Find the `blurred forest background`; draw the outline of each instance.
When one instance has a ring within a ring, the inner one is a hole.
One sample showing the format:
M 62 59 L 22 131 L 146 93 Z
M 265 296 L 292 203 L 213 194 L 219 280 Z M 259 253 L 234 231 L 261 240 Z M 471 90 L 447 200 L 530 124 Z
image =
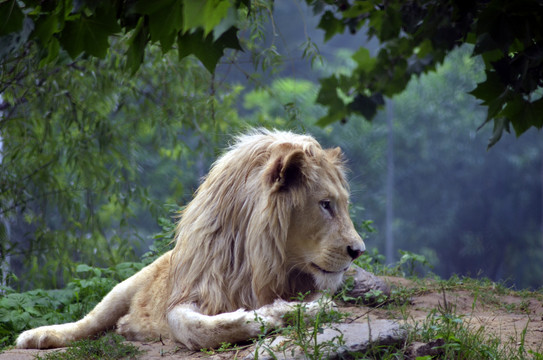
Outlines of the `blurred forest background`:
M 361 34 L 341 34 L 324 42 L 325 32 L 317 28 L 319 19 L 303 1 L 278 1 L 273 4 L 265 2 L 253 18 L 240 25 L 243 51 L 227 50 L 212 74 L 192 55 L 179 60 L 176 54 L 162 52 L 158 45 L 147 46 L 145 60 L 135 74 L 124 70 L 127 42 L 115 37 L 103 59 L 81 56 L 73 60 L 61 50 L 57 62 L 43 63 L 36 47 L 26 46 L 2 66 L 0 84 L 0 256 L 2 284 L 18 290 L 61 287 L 72 279 L 79 263 L 104 267 L 138 259 L 153 243 L 155 234 L 175 218 L 175 211 L 190 200 L 202 177 L 234 135 L 251 127 L 265 127 L 312 133 L 325 146 L 341 146 L 349 162 L 353 220 L 364 234 L 368 249 L 385 254 L 388 262 L 398 260 L 400 249 L 425 256 L 434 273 L 447 278 L 453 274 L 483 276 L 522 288 L 543 286 L 543 143 L 540 130 L 530 129 L 518 139 L 507 133 L 487 151 L 491 127 L 479 128 L 488 114 L 470 93 L 485 76 L 483 59 L 470 57 L 474 47 L 465 45 L 452 51 L 435 71 L 411 79 L 405 91 L 389 99 L 371 122 L 356 114 L 323 127 L 315 125 L 328 111 L 317 103 L 321 78 L 332 75 L 350 74 L 357 65 L 351 56 L 363 45 L 375 56 L 381 44 Z M 375 231 L 367 231 L 369 219 Z

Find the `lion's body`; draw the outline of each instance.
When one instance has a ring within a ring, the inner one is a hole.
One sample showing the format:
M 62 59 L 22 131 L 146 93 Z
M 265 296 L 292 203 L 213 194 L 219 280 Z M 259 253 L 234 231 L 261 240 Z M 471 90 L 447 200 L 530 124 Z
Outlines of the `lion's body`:
M 254 322 L 255 312 L 270 328 L 282 324 L 282 315 L 290 309 L 288 300 L 300 291 L 313 290 L 336 290 L 350 262 L 364 250 L 364 244 L 354 229 L 348 215 L 348 190 L 339 149 L 323 150 L 312 137 L 283 132 L 261 131 L 239 137 L 235 145 L 218 160 L 183 213 L 177 229 L 175 248 L 130 278 L 116 286 L 91 313 L 78 322 L 37 328 L 20 334 L 16 346 L 42 348 L 64 346 L 70 341 L 86 337 L 114 327 L 129 339 L 143 340 L 168 336 L 192 349 L 218 346 L 222 341 L 235 342 L 255 336 L 261 331 L 260 324 Z

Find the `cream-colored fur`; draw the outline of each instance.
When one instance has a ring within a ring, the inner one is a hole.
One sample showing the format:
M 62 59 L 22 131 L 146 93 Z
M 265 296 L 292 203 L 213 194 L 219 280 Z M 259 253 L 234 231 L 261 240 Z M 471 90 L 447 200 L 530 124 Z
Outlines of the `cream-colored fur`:
M 236 342 L 257 336 L 261 331 L 261 321 L 269 328 L 281 326 L 284 314 L 293 306 L 287 301 L 298 293 L 310 290 L 337 290 L 349 265 L 365 249 L 363 241 L 355 231 L 348 212 L 348 190 L 340 148 L 323 150 L 313 137 L 285 132 L 260 130 L 239 137 L 234 145 L 215 163 L 190 204 L 185 209 L 177 227 L 175 248 L 133 276 L 118 285 L 83 319 L 74 323 L 41 327 L 21 333 L 16 342 L 17 348 L 44 348 L 65 346 L 71 341 L 91 336 L 105 330 L 116 328 L 117 332 L 132 340 L 144 340 L 170 337 L 191 349 L 212 348 L 223 342 Z M 315 303 L 309 303 L 310 309 L 315 308 Z

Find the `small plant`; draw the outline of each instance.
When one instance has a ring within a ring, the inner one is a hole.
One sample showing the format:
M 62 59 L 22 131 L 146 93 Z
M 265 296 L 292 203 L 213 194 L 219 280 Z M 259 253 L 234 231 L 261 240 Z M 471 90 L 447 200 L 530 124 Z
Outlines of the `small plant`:
M 149 251 L 143 254 L 142 258 L 142 262 L 146 265 L 151 263 L 164 253 L 171 249 L 173 245 L 176 226 L 175 222 L 168 218 L 161 217 L 157 220 L 162 230 L 153 236 L 153 244 L 149 246 Z M 172 205 L 170 208 L 170 213 L 178 213 L 185 207 L 179 207 L 176 205 Z
M 80 340 L 72 343 L 71 346 L 61 351 L 56 351 L 48 353 L 43 356 L 37 355 L 37 359 L 44 360 L 57 360 L 102 359 L 106 360 L 127 359 L 135 359 L 142 353 L 137 347 L 129 343 L 126 343 L 123 337 L 114 333 L 106 333 L 105 335 L 95 340 L 88 339 L 84 340 Z
M 202 352 L 208 355 L 214 355 L 218 353 L 232 352 L 236 352 L 242 350 L 248 346 L 240 346 L 236 344 L 232 344 L 227 342 L 224 342 L 220 344 L 219 348 L 213 349 L 204 348 L 200 350 Z
M 425 268 L 430 268 L 431 266 L 425 256 L 407 251 L 399 250 L 401 256 L 397 266 L 399 270 L 400 269 L 405 269 L 402 275 L 411 277 L 416 275 L 415 271 L 418 266 Z
M 255 352 L 255 359 L 257 359 L 260 348 L 264 350 L 270 355 L 275 358 L 275 353 L 283 353 L 287 358 L 293 356 L 298 352 L 302 353 L 305 358 L 313 360 L 326 359 L 341 346 L 344 345 L 343 334 L 340 333 L 329 341 L 321 342 L 318 339 L 318 335 L 323 333 L 325 327 L 338 322 L 343 319 L 345 315 L 336 310 L 332 304 L 330 296 L 326 293 L 317 301 L 318 307 L 316 313 L 312 308 L 311 313 L 308 308 L 309 303 L 303 301 L 308 294 L 299 294 L 296 299 L 298 302 L 293 306 L 293 310 L 285 315 L 285 319 L 287 326 L 274 332 L 272 335 L 280 335 L 286 339 L 278 344 L 271 345 L 272 337 L 262 338 L 258 341 Z
M 365 252 L 363 255 L 356 259 L 354 263 L 364 269 L 376 275 L 398 275 L 390 273 L 390 268 L 385 265 L 385 256 L 379 253 L 376 248 L 372 248 Z
M 382 304 L 388 301 L 388 296 L 381 290 L 375 289 L 371 289 L 373 290 L 370 290 L 364 294 L 364 303 L 372 305 L 381 304 Z

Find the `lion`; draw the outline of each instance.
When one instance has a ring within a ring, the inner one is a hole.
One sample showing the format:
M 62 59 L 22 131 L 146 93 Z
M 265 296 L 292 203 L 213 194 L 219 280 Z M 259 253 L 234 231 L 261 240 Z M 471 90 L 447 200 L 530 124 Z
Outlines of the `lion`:
M 283 325 L 283 315 L 292 310 L 292 298 L 301 292 L 327 290 L 334 293 L 342 283 L 344 274 L 354 260 L 365 251 L 365 244 L 355 229 L 349 215 L 349 191 L 341 148 L 324 150 L 312 136 L 260 129 L 240 135 L 232 146 L 213 165 L 191 201 L 182 212 L 176 229 L 174 248 L 134 275 L 115 286 L 89 314 L 77 322 L 40 327 L 23 332 L 16 341 L 16 348 L 50 348 L 67 346 L 70 342 L 113 329 L 129 340 L 145 340 L 169 338 L 192 350 L 218 347 L 222 342 L 235 343 L 257 337 L 263 329 L 262 324 L 269 330 Z M 317 304 L 315 299 L 308 306 Z

